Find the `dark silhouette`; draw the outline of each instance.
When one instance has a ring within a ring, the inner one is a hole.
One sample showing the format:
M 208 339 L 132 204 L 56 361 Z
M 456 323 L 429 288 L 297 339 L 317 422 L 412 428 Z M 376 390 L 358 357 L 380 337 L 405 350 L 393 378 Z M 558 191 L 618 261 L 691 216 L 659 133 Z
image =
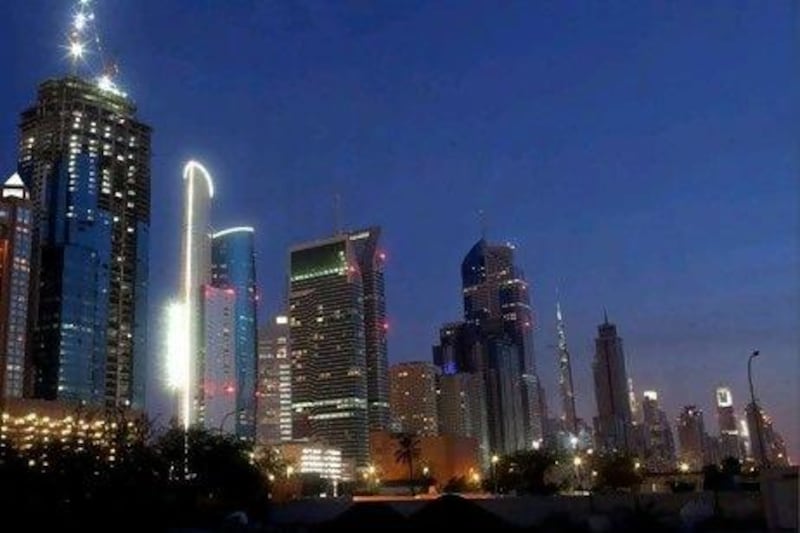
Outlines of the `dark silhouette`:
M 608 491 L 635 491 L 640 485 L 642 478 L 637 472 L 634 458 L 626 455 L 617 454 L 598 457 L 597 473 L 598 473 L 595 485 L 595 490 Z
M 560 458 L 556 453 L 548 450 L 533 450 L 529 451 L 520 451 L 501 459 L 496 468 L 498 492 L 505 493 L 515 492 L 521 494 L 553 494 L 558 490 L 558 486 L 547 479 L 549 473 L 556 465 Z
M 396 436 L 397 446 L 395 453 L 395 462 L 400 463 L 407 464 L 409 473 L 409 484 L 412 497 L 415 493 L 414 486 L 414 471 L 413 467 L 415 459 L 419 456 L 420 452 L 419 446 L 420 442 L 418 438 L 412 434 L 404 433 Z

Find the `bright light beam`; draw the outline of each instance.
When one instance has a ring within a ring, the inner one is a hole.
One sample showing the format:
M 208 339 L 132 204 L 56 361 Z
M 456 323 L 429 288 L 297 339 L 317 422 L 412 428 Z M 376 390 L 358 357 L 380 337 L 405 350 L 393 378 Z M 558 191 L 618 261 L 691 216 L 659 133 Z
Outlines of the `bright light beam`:
M 71 41 L 69 47 L 69 53 L 73 59 L 80 59 L 84 54 L 85 50 L 85 46 L 81 42 L 77 41 Z
M 184 392 L 188 385 L 188 351 L 186 345 L 186 334 L 187 320 L 186 307 L 183 302 L 173 301 L 168 303 L 165 309 L 166 325 L 166 336 L 165 340 L 167 384 L 169 388 L 177 392 Z

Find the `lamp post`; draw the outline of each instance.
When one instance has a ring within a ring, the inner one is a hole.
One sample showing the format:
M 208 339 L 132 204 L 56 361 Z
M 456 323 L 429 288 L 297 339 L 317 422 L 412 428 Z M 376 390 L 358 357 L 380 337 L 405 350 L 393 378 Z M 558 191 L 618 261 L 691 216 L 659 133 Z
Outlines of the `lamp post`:
M 764 447 L 761 428 L 761 413 L 756 401 L 752 376 L 752 360 L 760 355 L 760 350 L 754 350 L 748 358 L 748 377 L 751 400 L 751 405 L 753 412 L 755 423 L 755 427 L 759 448 L 759 453 L 756 460 L 759 467 L 768 466 L 768 463 Z
M 576 455 L 573 459 L 573 464 L 575 468 L 576 485 L 577 485 L 576 491 L 578 490 L 582 490 L 582 486 L 581 471 L 580 469 L 583 461 L 580 456 Z
M 221 436 L 224 432 L 224 427 L 228 417 L 237 413 L 237 410 L 233 410 L 233 411 L 226 413 L 223 417 L 221 421 L 218 429 Z
M 491 457 L 492 469 L 492 473 L 494 485 L 494 494 L 498 494 L 498 486 L 497 469 L 497 465 L 500 459 L 498 455 L 496 454 Z

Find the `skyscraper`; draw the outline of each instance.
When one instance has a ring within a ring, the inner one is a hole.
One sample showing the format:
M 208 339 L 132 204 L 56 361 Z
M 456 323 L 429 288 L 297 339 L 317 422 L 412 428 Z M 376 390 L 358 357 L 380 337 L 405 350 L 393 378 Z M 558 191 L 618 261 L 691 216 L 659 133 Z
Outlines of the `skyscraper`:
M 693 405 L 683 407 L 677 421 L 677 430 L 680 449 L 680 461 L 688 464 L 690 468 L 696 471 L 700 470 L 704 465 L 706 453 L 706 434 L 704 424 L 702 411 Z
M 716 396 L 717 418 L 719 427 L 720 451 L 722 458 L 732 457 L 738 459 L 741 457 L 741 439 L 733 404 L 732 394 L 730 388 L 726 386 L 721 386 L 716 388 Z
M 272 446 L 292 440 L 292 410 L 290 342 L 288 316 L 278 314 L 259 331 L 258 354 L 257 432 L 257 442 L 262 445 Z
M 438 434 L 437 387 L 437 379 L 438 371 L 437 367 L 430 363 L 418 361 L 401 363 L 392 366 L 389 371 L 390 395 L 390 403 L 392 419 L 398 423 L 402 432 L 429 436 Z
M 788 464 L 789 460 L 784 439 L 774 428 L 772 420 L 766 413 L 762 407 L 751 402 L 745 408 L 747 424 L 749 431 L 751 449 L 753 458 L 759 467 L 770 466 L 784 466 Z
M 231 291 L 234 296 L 233 331 L 236 375 L 235 390 L 236 400 L 235 433 L 241 438 L 254 440 L 256 435 L 256 411 L 257 333 L 257 304 L 254 241 L 254 231 L 252 227 L 234 227 L 212 234 L 211 286 Z
M 578 430 L 574 391 L 570 357 L 567 345 L 566 332 L 559 301 L 556 305 L 557 330 L 558 340 L 559 384 L 562 403 L 562 422 L 564 430 L 574 435 L 578 435 Z
M 528 286 L 523 273 L 514 263 L 514 248 L 510 245 L 492 245 L 482 238 L 472 247 L 463 260 L 461 268 L 465 321 L 478 328 L 482 336 L 498 339 L 500 331 L 507 337 L 509 348 L 515 351 L 516 362 L 487 359 L 489 366 L 497 364 L 497 371 L 516 372 L 514 389 L 519 391 L 521 413 L 521 436 L 507 434 L 498 450 L 516 446 L 515 442 L 521 442 L 523 447 L 530 447 L 534 441 L 543 439 L 542 390 L 536 372 L 532 338 L 533 314 L 529 299 Z M 516 401 L 509 400 L 506 405 L 516 405 Z M 491 393 L 487 391 L 487 401 L 491 401 Z
M 31 192 L 36 218 L 32 275 L 40 282 L 31 290 L 30 309 L 34 330 L 32 354 L 34 376 L 33 393 L 39 398 L 87 401 L 93 404 L 142 406 L 147 342 L 147 300 L 150 210 L 150 127 L 137 120 L 135 104 L 105 78 L 99 84 L 74 76 L 42 82 L 34 105 L 22 113 L 20 128 L 19 173 Z
M 295 438 L 312 437 L 341 450 L 344 458 L 357 467 L 368 464 L 367 368 L 365 335 L 363 283 L 353 243 L 345 233 L 330 238 L 293 247 L 290 251 L 290 277 L 289 316 L 292 360 L 293 434 Z
M 209 285 L 211 277 L 211 242 L 210 207 L 214 192 L 213 182 L 210 174 L 203 165 L 195 161 L 189 161 L 185 166 L 183 172 L 185 195 L 182 229 L 181 302 L 183 306 L 184 323 L 180 330 L 185 335 L 180 354 L 173 354 L 174 357 L 180 356 L 183 360 L 180 366 L 185 369 L 183 378 L 185 381 L 180 387 L 181 402 L 180 413 L 185 428 L 202 420 L 205 349 L 205 327 L 202 310 L 205 287 Z
M 454 372 L 439 375 L 438 399 L 439 434 L 444 435 L 452 435 L 476 439 L 482 463 L 488 467 L 490 452 L 486 411 L 485 388 L 482 373 Z
M 389 424 L 389 398 L 387 340 L 388 323 L 386 317 L 386 309 L 383 268 L 386 257 L 384 252 L 379 249 L 380 227 L 370 227 L 365 229 L 350 232 L 349 236 L 362 278 L 364 314 L 364 325 L 367 371 L 367 390 L 369 427 L 370 431 L 379 431 L 387 429 Z
M 30 290 L 30 279 L 33 224 L 33 213 L 28 191 L 18 174 L 14 174 L 5 181 L 0 191 L 0 404 L 7 398 L 21 398 L 26 391 L 26 369 L 29 364 L 27 357 L 28 323 L 28 302 Z
M 644 444 L 643 448 L 644 462 L 648 471 L 655 472 L 667 472 L 674 471 L 676 461 L 674 439 L 666 413 L 659 407 L 657 391 L 644 391 L 642 404 Z
M 608 322 L 607 314 L 598 329 L 598 336 L 595 342 L 595 357 L 593 363 L 596 402 L 598 413 L 595 423 L 598 447 L 607 451 L 617 451 L 632 452 L 630 434 L 631 416 L 628 392 L 628 381 L 622 340 L 617 334 L 616 326 Z

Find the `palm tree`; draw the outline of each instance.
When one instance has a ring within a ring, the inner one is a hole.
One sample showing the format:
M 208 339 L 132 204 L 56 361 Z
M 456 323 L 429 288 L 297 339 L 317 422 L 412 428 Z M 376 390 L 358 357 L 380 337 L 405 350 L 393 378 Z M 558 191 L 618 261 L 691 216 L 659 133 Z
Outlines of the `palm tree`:
M 420 441 L 415 435 L 407 433 L 403 433 L 396 436 L 397 444 L 397 448 L 395 451 L 395 459 L 397 463 L 407 463 L 409 471 L 409 483 L 412 497 L 414 494 L 414 472 L 413 467 L 414 459 L 418 457 L 420 453 Z

